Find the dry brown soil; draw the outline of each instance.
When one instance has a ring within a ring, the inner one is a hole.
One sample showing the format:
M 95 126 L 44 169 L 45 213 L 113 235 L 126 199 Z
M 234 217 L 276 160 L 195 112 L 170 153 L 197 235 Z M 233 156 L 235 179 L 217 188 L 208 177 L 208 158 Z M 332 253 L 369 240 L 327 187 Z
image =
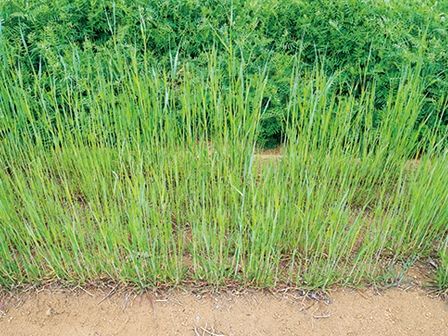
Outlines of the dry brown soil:
M 44 290 L 39 292 L 14 294 L 5 292 L 0 300 L 0 335 L 9 336 L 34 335 L 38 336 L 61 335 L 71 336 L 140 335 L 273 335 L 393 335 L 448 335 L 448 303 L 439 298 L 432 298 L 420 290 L 390 289 L 384 292 L 340 290 L 330 293 L 331 300 L 317 300 L 301 296 L 294 292 L 271 294 L 259 291 L 249 291 L 242 294 L 228 293 L 198 295 L 191 291 L 172 290 L 168 292 L 137 295 L 127 292 L 120 292 L 94 291 Z

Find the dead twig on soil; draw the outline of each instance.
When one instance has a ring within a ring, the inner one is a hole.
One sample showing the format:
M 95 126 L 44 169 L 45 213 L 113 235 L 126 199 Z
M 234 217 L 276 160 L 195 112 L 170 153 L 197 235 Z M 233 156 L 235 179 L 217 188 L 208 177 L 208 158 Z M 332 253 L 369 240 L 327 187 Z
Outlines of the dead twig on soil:
M 322 319 L 331 317 L 331 314 L 329 313 L 321 315 L 313 315 L 311 316 L 315 319 Z
M 98 306 L 99 305 L 111 296 L 115 291 L 118 287 L 119 286 L 118 284 L 104 297 L 98 302 Z
M 211 330 L 206 326 L 205 328 L 203 327 L 194 327 L 193 329 L 195 333 L 195 336 L 207 336 L 205 335 L 214 336 L 225 336 L 224 334 L 216 333 L 214 329 L 212 327 Z
M 73 292 L 78 289 L 79 289 L 91 297 L 94 297 L 94 295 L 87 290 L 81 286 L 78 285 L 72 289 L 72 293 Z

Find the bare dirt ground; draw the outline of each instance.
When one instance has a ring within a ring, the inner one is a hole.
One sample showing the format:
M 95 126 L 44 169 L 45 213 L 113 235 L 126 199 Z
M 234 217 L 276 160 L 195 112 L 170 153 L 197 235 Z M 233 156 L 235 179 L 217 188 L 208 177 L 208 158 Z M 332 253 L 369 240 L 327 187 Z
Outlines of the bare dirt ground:
M 0 300 L 0 335 L 9 336 L 31 335 L 36 336 L 64 335 L 68 336 L 145 335 L 209 335 L 343 335 L 348 336 L 363 335 L 448 335 L 448 302 L 435 298 L 420 290 L 390 289 L 381 293 L 370 290 L 357 291 L 339 290 L 331 293 L 329 298 L 305 297 L 292 291 L 273 294 L 260 291 L 247 291 L 243 294 L 226 292 L 218 294 L 207 293 L 199 295 L 193 291 L 172 290 L 167 292 L 137 295 L 130 292 L 47 290 L 16 294 L 4 293 Z

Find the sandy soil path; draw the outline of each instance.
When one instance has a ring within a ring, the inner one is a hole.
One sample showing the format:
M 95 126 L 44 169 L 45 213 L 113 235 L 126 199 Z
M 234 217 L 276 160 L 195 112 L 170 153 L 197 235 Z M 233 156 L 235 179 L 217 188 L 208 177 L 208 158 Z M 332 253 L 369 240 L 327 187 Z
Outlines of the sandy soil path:
M 35 336 L 62 335 L 70 336 L 143 335 L 212 335 L 343 335 L 348 336 L 363 335 L 448 335 L 448 302 L 435 298 L 431 298 L 420 290 L 405 291 L 398 289 L 391 289 L 380 294 L 369 291 L 357 292 L 346 290 L 337 291 L 331 294 L 331 301 L 306 299 L 291 293 L 274 295 L 261 292 L 249 292 L 242 295 L 237 295 L 229 293 L 196 295 L 191 292 L 172 291 L 160 294 L 147 294 L 136 296 L 129 293 L 119 293 L 106 298 L 107 293 L 92 292 L 43 291 L 39 293 L 15 295 L 4 294 L 0 302 L 0 335 L 9 336 L 31 335 Z

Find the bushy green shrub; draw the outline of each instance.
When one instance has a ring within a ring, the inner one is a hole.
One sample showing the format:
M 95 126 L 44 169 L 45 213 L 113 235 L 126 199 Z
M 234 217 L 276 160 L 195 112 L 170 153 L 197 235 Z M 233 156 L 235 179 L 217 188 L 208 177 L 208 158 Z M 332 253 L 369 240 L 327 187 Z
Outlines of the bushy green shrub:
M 269 77 L 265 99 L 270 103 L 261 119 L 260 144 L 276 143 L 282 139 L 290 74 L 292 70 L 291 55 L 299 55 L 304 68 L 320 63 L 328 74 L 338 73 L 341 93 L 356 85 L 358 89 L 375 80 L 377 89 L 376 104 L 381 110 L 389 89 L 396 84 L 402 68 L 417 63 L 423 64 L 422 72 L 427 82 L 426 101 L 421 118 L 434 116 L 444 101 L 448 87 L 446 73 L 448 62 L 448 2 L 426 0 L 417 2 L 410 0 L 323 0 L 317 1 L 295 0 L 226 0 L 184 0 L 131 0 L 102 1 L 94 0 L 2 0 L 0 4 L 1 18 L 3 22 L 2 36 L 23 71 L 32 74 L 31 66 L 37 74 L 50 73 L 54 76 L 64 76 L 64 63 L 72 63 L 75 56 L 81 59 L 104 57 L 114 57 L 114 53 L 127 54 L 134 50 L 163 67 L 168 67 L 177 57 L 178 62 L 188 62 L 199 69 L 206 69 L 207 55 L 212 49 L 218 49 L 220 56 L 230 51 L 245 59 L 244 70 L 247 75 L 256 74 L 268 63 L 267 70 Z M 226 56 L 218 60 L 223 68 L 228 67 Z M 447 115 L 441 125 L 448 124 Z

